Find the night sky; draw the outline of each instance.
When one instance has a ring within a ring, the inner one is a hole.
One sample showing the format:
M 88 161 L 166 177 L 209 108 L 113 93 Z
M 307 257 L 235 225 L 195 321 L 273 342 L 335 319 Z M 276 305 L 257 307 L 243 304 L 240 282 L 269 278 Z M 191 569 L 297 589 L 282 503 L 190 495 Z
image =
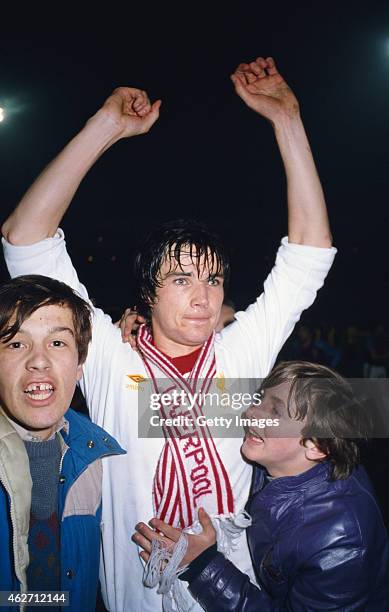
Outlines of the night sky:
M 387 2 L 363 3 L 339 2 L 272 4 L 238 2 L 231 8 L 182 3 L 180 9 L 108 4 L 103 12 L 84 14 L 64 6 L 41 20 L 38 14 L 3 22 L 0 46 L 0 105 L 6 108 L 7 118 L 0 126 L 1 217 L 3 221 L 34 178 L 98 108 L 116 85 L 127 85 L 145 88 L 153 99 L 162 98 L 161 118 L 148 135 L 120 142 L 103 156 L 85 179 L 63 224 L 78 273 L 99 305 L 113 312 L 131 304 L 131 257 L 137 243 L 149 224 L 177 217 L 199 218 L 220 231 L 230 248 L 233 263 L 230 295 L 241 308 L 256 296 L 273 261 L 278 242 L 286 232 L 285 180 L 271 126 L 244 106 L 234 92 L 229 76 L 238 63 L 271 54 L 298 98 L 327 199 L 335 245 L 340 251 L 324 289 L 308 316 L 311 321 L 356 322 L 364 327 L 377 320 L 387 321 L 389 285 L 388 250 L 389 34 L 389 7 Z M 0 278 L 8 277 L 3 266 Z

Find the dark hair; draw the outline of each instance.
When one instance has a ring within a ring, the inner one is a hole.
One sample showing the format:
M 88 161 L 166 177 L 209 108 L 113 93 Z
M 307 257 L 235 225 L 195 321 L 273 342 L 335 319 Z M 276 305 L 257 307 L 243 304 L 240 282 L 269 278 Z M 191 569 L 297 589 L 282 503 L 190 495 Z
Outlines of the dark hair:
M 75 339 L 80 365 L 85 361 L 91 336 L 91 311 L 89 305 L 66 284 L 48 277 L 39 275 L 24 275 L 16 278 L 0 286 L 0 342 L 8 342 L 17 334 L 23 322 L 42 306 L 53 305 L 59 305 L 68 307 L 72 313 L 75 332 Z
M 163 280 L 160 273 L 162 264 L 167 260 L 173 269 L 182 267 L 181 258 L 183 251 L 189 252 L 191 260 L 196 263 L 198 273 L 202 272 L 201 267 L 211 270 L 214 275 L 224 275 L 224 286 L 228 284 L 230 270 L 229 257 L 218 236 L 198 221 L 180 219 L 166 223 L 155 228 L 145 239 L 135 258 L 134 271 L 135 306 L 140 314 L 150 320 L 152 307 L 155 302 L 157 288 L 162 286 Z
M 262 389 L 273 387 L 287 381 L 291 382 L 288 400 L 287 410 L 290 417 L 296 420 L 307 420 L 301 432 L 303 446 L 309 440 L 313 441 L 317 448 L 324 454 L 331 464 L 331 476 L 334 480 L 347 478 L 359 461 L 359 446 L 361 441 L 368 439 L 369 421 L 366 412 L 355 396 L 351 385 L 339 374 L 326 366 L 302 361 L 280 362 L 262 383 Z

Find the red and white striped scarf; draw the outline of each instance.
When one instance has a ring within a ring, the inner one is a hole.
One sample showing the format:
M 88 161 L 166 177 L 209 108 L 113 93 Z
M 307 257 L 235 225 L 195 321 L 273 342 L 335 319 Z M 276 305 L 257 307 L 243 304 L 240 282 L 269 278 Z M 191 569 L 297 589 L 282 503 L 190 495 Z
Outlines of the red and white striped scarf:
M 162 426 L 166 441 L 158 462 L 154 478 L 152 495 L 155 516 L 174 526 L 187 527 L 192 525 L 197 518 L 197 509 L 202 506 L 211 514 L 226 515 L 234 512 L 233 495 L 228 475 L 214 443 L 208 427 L 196 425 L 196 417 L 203 414 L 201 402 L 197 400 L 192 410 L 178 405 L 165 407 L 161 403 L 159 413 L 161 417 L 166 418 L 178 415 L 191 417 L 194 426 Z M 153 345 L 151 335 L 146 325 L 141 325 L 138 334 L 138 346 L 156 393 L 169 393 L 173 391 L 197 394 L 197 398 L 208 392 L 216 372 L 216 366 L 214 346 L 214 333 L 206 341 L 188 379 L 184 377 L 170 360 Z

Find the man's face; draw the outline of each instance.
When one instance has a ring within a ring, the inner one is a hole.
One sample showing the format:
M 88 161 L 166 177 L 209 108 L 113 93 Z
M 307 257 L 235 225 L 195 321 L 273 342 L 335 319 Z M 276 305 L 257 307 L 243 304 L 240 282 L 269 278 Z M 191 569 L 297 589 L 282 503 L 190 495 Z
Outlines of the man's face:
M 159 349 L 172 357 L 188 354 L 203 344 L 214 330 L 218 320 L 224 295 L 223 284 L 223 278 L 215 275 L 215 270 L 210 270 L 201 258 L 198 266 L 196 259 L 190 257 L 189 253 L 183 251 L 180 256 L 181 262 L 181 268 L 172 261 L 167 260 L 162 264 L 160 273 L 163 284 L 156 292 L 156 302 L 152 307 L 152 323 L 154 342 Z
M 301 436 L 301 431 L 306 421 L 298 421 L 289 416 L 287 406 L 291 382 L 284 382 L 276 386 L 265 389 L 261 404 L 257 406 L 251 406 L 246 412 L 245 417 L 253 419 L 270 419 L 279 421 L 279 426 L 266 427 L 262 429 L 254 425 L 247 430 L 241 450 L 244 457 L 265 467 L 271 476 L 277 477 L 284 476 L 293 476 L 301 473 L 313 467 L 313 462 L 308 458 L 313 451 L 304 447 L 300 444 Z M 290 406 L 290 412 L 293 417 L 295 408 L 293 400 Z M 308 443 L 309 448 L 314 444 Z
M 70 405 L 76 383 L 81 375 L 81 367 L 78 363 L 78 353 L 76 345 L 72 313 L 69 308 L 58 305 L 41 306 L 25 321 L 17 334 L 8 342 L 0 344 L 0 396 L 1 404 L 8 416 L 18 422 L 26 429 L 34 432 L 43 439 L 48 438 Z

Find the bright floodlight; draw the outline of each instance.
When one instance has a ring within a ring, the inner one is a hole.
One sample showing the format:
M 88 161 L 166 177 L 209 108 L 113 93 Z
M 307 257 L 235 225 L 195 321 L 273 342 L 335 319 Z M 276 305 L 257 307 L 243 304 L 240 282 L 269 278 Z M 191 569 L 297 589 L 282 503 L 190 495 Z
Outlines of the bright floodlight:
M 0 122 L 2 122 L 3 121 L 5 117 L 5 113 L 3 108 L 1 106 L 0 108 Z

